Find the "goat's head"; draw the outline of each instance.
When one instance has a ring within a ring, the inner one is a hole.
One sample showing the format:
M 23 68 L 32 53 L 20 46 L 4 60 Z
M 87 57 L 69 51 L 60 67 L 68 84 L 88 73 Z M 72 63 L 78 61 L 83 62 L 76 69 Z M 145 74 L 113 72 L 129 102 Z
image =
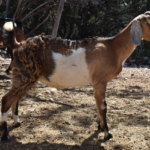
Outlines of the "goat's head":
M 8 34 L 7 32 L 12 32 L 13 34 L 11 35 L 12 37 L 11 37 L 12 39 L 11 39 L 11 43 L 10 44 L 13 45 L 14 48 L 16 48 L 20 46 L 21 42 L 19 42 L 16 40 L 15 30 L 14 27 L 18 26 L 16 25 L 17 24 L 12 22 L 11 20 L 10 22 L 7 22 L 4 24 L 3 29 L 5 29 L 6 31 L 5 30 L 3 34 L 7 37 L 6 35 Z M 6 35 L 5 34 L 6 34 Z M 10 42 L 10 41 L 9 42 Z
M 132 42 L 136 45 L 140 45 L 141 43 L 141 39 L 146 39 L 144 40 L 150 41 L 150 11 L 148 11 L 143 14 L 136 17 L 132 22 L 130 34 L 131 34 L 131 38 Z

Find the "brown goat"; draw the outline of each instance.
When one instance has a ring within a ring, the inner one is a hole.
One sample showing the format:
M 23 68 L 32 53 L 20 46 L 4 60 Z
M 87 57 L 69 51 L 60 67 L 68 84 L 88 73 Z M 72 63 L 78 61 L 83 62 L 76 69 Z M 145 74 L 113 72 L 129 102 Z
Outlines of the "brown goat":
M 14 19 L 6 18 L 0 18 L 0 48 L 6 48 L 7 46 L 7 50 L 11 57 L 11 62 L 13 59 L 13 50 L 5 41 L 4 37 L 2 36 L 3 32 L 2 31 L 3 27 L 6 22 L 12 22 L 13 20 Z M 15 33 L 17 41 L 22 42 L 20 41 L 24 40 L 24 32 L 21 21 L 17 20 L 14 20 L 16 26 L 15 29 L 16 35 Z M 9 65 L 8 70 L 7 68 L 6 73 L 10 73 L 9 72 L 11 69 L 11 65 Z
M 150 12 L 146 12 L 145 14 L 140 15 L 131 21 L 126 28 L 121 31 L 118 35 L 110 38 L 99 38 L 85 39 L 80 41 L 64 40 L 60 38 L 51 38 L 50 36 L 42 35 L 36 36 L 20 43 L 17 42 L 15 38 L 8 38 L 13 36 L 13 27 L 12 31 L 8 31 L 7 24 L 4 28 L 6 33 L 5 35 L 7 39 L 10 39 L 11 46 L 15 48 L 14 53 L 14 59 L 12 63 L 12 86 L 10 90 L 7 94 L 3 96 L 2 100 L 1 117 L 1 128 L 3 132 L 1 140 L 8 140 L 9 138 L 7 131 L 7 113 L 10 107 L 12 107 L 12 111 L 15 124 L 19 126 L 18 111 L 18 103 L 25 94 L 39 81 L 50 86 L 55 88 L 60 89 L 84 85 L 92 83 L 94 89 L 97 109 L 98 111 L 98 129 L 104 132 L 104 141 L 113 138 L 108 128 L 106 119 L 107 105 L 105 100 L 105 96 L 106 88 L 108 82 L 116 77 L 122 70 L 122 66 L 125 61 L 132 53 L 136 47 L 136 46 L 141 44 L 141 39 L 146 39 L 144 40 L 150 41 Z

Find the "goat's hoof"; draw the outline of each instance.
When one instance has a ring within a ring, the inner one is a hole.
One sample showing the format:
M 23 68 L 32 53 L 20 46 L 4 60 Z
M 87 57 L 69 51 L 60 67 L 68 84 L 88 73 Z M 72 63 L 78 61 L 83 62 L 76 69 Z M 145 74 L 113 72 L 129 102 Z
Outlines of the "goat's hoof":
M 98 124 L 98 131 L 101 131 L 101 126 L 102 125 Z
M 22 123 L 18 122 L 12 126 L 14 127 L 12 128 L 17 128 L 21 126 L 21 124 Z
M 6 72 L 8 75 L 10 70 L 8 68 L 5 72 Z
M 7 136 L 2 136 L 1 139 L 2 142 L 6 142 L 10 141 L 10 138 L 7 134 Z
M 113 135 L 110 133 L 108 133 L 107 136 L 104 137 L 104 141 L 107 141 L 111 139 L 112 137 L 113 139 Z

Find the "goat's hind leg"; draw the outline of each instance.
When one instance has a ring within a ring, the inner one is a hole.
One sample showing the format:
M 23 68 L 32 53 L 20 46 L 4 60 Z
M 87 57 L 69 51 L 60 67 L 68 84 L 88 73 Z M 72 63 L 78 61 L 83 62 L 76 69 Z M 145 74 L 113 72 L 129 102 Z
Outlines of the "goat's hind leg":
M 11 89 L 7 94 L 2 97 L 2 101 L 1 114 L 1 122 L 0 120 L 1 125 L 2 135 L 1 139 L 2 141 L 6 141 L 10 139 L 8 135 L 7 122 L 7 117 L 8 119 L 7 113 L 10 108 L 15 101 L 16 103 L 21 99 L 21 95 L 15 95 L 13 94 L 13 90 Z
M 18 108 L 19 102 L 17 102 L 15 101 L 12 105 L 11 107 L 12 111 L 12 117 L 14 121 L 14 126 L 13 127 L 15 128 L 20 126 L 21 124 L 19 120 L 18 113 Z
M 11 69 L 11 64 L 13 60 L 13 53 L 11 48 L 7 47 L 7 51 L 10 55 L 11 57 L 11 61 L 8 67 L 5 72 L 6 72 L 8 75 Z
M 105 141 L 110 139 L 112 138 L 112 134 L 109 131 L 107 124 L 106 116 L 107 110 L 107 105 L 105 100 L 106 84 L 98 84 L 100 85 L 96 85 L 94 86 L 95 94 L 96 103 L 98 114 L 98 119 L 97 117 L 98 125 L 98 130 L 102 131 L 103 133 L 104 131 L 105 136 L 104 134 L 104 139 Z
M 19 124 L 18 113 L 18 103 L 21 99 L 24 95 L 25 96 L 28 91 L 33 87 L 37 80 L 36 78 L 33 82 L 28 81 L 28 80 L 24 83 L 18 78 L 17 77 L 17 82 L 14 82 L 12 89 L 5 95 L 3 96 L 2 101 L 1 115 L 1 119 L 0 123 L 1 121 L 2 135 L 1 140 L 4 141 L 10 140 L 9 139 L 7 127 L 7 113 L 10 108 L 11 107 L 12 107 L 13 117 L 16 124 Z
M 2 141 L 6 141 L 10 139 L 8 135 L 7 122 L 7 113 L 11 106 L 12 106 L 13 113 L 14 111 L 17 115 L 18 111 L 18 107 L 17 106 L 19 101 L 21 100 L 22 96 L 23 94 L 24 96 L 24 91 L 22 89 L 12 88 L 7 94 L 2 97 L 2 101 L 1 116 L 1 122 L 0 120 L 1 127 L 0 127 L 2 131 L 2 135 L 1 139 Z M 15 118 L 14 118 L 16 122 L 18 122 L 18 118 L 16 115 Z M 17 91 L 17 94 L 14 94 L 14 91 Z

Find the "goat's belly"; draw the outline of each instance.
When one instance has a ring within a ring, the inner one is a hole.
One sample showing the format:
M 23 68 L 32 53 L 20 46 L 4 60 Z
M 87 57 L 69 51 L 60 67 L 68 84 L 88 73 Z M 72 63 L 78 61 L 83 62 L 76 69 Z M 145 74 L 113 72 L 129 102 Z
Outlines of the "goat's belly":
M 42 77 L 38 80 L 41 82 L 49 86 L 54 87 L 58 89 L 61 89 L 73 87 L 84 85 L 91 83 L 91 79 L 90 79 L 89 75 L 82 71 L 69 71 L 69 70 L 65 72 L 65 69 L 64 72 L 58 73 L 53 74 L 53 75 L 46 79 L 47 78 Z
M 78 86 L 85 85 L 91 82 L 91 81 L 88 75 L 83 73 L 84 72 L 69 71 L 65 70 L 67 71 L 61 74 L 55 74 L 49 78 L 50 82 L 50 84 L 49 85 L 54 87 L 58 89 L 68 88 L 70 87 L 74 87 Z
M 91 79 L 87 65 L 85 58 L 85 49 L 81 48 L 80 48 L 76 50 L 70 55 L 69 56 L 65 56 L 59 53 L 53 53 L 53 58 L 56 66 L 55 67 L 53 74 L 46 78 L 49 80 L 44 80 L 46 81 L 42 82 L 52 87 L 54 87 L 58 89 L 60 89 L 72 87 L 78 86 L 85 85 L 89 83 L 91 83 Z

